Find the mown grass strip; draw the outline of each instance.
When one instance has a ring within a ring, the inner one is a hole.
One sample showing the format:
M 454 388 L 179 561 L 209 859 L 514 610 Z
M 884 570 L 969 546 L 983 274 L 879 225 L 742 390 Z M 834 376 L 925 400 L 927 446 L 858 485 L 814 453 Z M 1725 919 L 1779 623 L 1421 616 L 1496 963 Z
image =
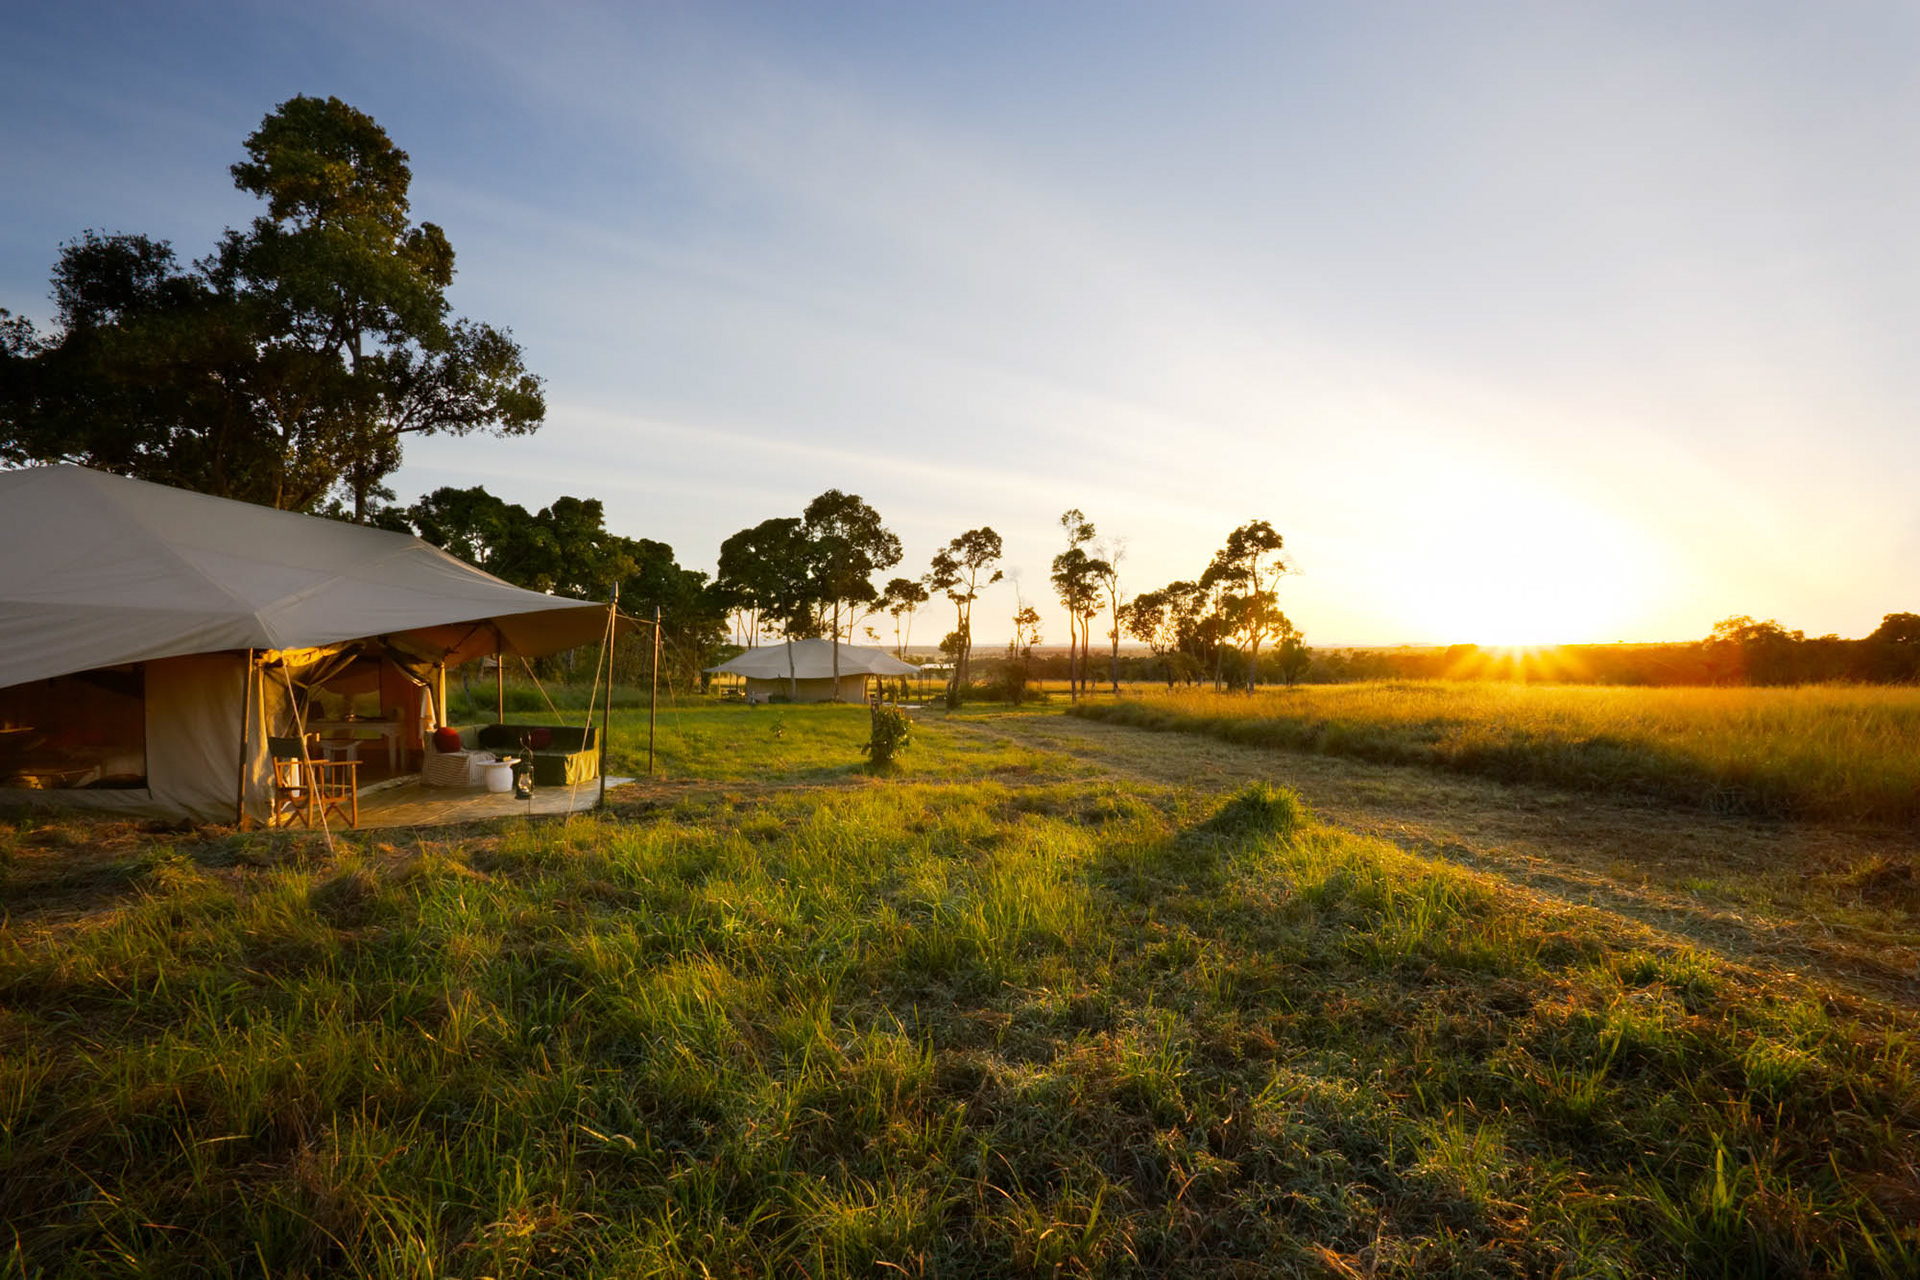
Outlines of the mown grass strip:
M 1191 691 L 1137 693 L 1114 700 L 1090 699 L 1070 707 L 1070 715 L 1153 730 L 1202 734 L 1231 742 L 1443 769 L 1508 781 L 1635 798 L 1713 811 L 1920 827 L 1920 689 L 1880 687 L 1669 689 L 1508 685 L 1436 681 L 1305 687 L 1246 695 Z

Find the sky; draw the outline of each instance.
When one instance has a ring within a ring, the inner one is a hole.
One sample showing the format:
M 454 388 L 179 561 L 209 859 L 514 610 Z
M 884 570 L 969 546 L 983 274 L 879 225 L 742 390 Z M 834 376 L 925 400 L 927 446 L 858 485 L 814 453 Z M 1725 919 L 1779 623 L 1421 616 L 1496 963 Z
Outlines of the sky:
M 87 228 L 161 235 L 189 260 L 258 211 L 226 172 L 259 119 L 294 94 L 337 95 L 372 115 L 412 157 L 414 216 L 442 225 L 458 254 L 455 312 L 512 329 L 547 388 L 548 423 L 531 439 L 416 439 L 392 483 L 401 496 L 473 484 L 534 509 L 563 494 L 601 498 L 614 531 L 669 542 L 686 567 L 710 570 L 721 539 L 835 487 L 865 496 L 904 541 L 906 577 L 960 531 L 987 524 L 1005 536 L 1007 576 L 975 609 L 975 636 L 1003 643 L 1017 593 L 1041 607 L 1049 643 L 1067 635 L 1047 579 L 1064 509 L 1079 507 L 1116 546 L 1129 593 L 1197 575 L 1236 524 L 1265 518 L 1287 539 L 1281 606 L 1313 645 L 1695 639 L 1733 613 L 1854 637 L 1920 597 L 1920 6 L 1904 3 L 970 3 L 24 5 L 8 12 L 0 73 L 0 306 L 48 324 L 47 277 L 60 243 Z M 934 642 L 952 621 L 934 609 L 913 639 Z

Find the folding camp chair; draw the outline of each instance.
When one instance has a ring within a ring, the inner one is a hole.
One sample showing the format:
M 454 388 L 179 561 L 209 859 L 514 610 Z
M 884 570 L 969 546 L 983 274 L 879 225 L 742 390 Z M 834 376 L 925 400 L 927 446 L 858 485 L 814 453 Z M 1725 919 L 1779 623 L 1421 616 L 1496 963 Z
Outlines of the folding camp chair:
M 314 759 L 299 738 L 268 738 L 269 752 L 273 766 L 272 823 L 276 825 L 297 820 L 311 828 L 331 814 L 340 814 L 350 827 L 357 827 L 358 815 L 357 773 L 358 761 Z

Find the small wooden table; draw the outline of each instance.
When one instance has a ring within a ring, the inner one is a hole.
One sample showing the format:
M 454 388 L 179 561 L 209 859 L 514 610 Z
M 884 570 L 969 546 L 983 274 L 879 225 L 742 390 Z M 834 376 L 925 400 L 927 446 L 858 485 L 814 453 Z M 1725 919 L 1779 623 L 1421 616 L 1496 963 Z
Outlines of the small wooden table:
M 368 730 L 379 733 L 385 740 L 390 773 L 397 773 L 399 768 L 399 753 L 401 722 L 393 720 L 357 719 L 325 721 L 307 721 L 305 727 L 309 733 L 323 734 L 330 731 L 345 732 Z

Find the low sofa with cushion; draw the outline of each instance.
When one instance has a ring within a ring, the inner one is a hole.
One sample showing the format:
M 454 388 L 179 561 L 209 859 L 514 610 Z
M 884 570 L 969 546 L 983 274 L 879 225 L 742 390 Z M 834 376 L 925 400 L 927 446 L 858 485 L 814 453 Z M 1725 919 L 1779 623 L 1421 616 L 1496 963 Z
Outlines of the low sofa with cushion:
M 531 750 L 526 752 L 533 760 L 535 786 L 565 786 L 593 780 L 598 777 L 598 728 L 493 724 L 485 725 L 450 726 L 459 737 L 458 753 L 484 752 L 502 756 L 521 756 L 523 736 L 531 739 Z M 427 744 L 428 757 L 456 753 L 429 737 Z M 462 785 L 457 782 L 443 782 L 438 785 Z M 468 784 L 479 782 L 474 777 Z
M 586 782 L 598 778 L 598 737 L 596 728 L 497 724 L 478 727 L 475 738 L 476 747 L 502 755 L 520 755 L 524 752 L 523 739 L 530 739 L 535 786 L 557 787 Z

